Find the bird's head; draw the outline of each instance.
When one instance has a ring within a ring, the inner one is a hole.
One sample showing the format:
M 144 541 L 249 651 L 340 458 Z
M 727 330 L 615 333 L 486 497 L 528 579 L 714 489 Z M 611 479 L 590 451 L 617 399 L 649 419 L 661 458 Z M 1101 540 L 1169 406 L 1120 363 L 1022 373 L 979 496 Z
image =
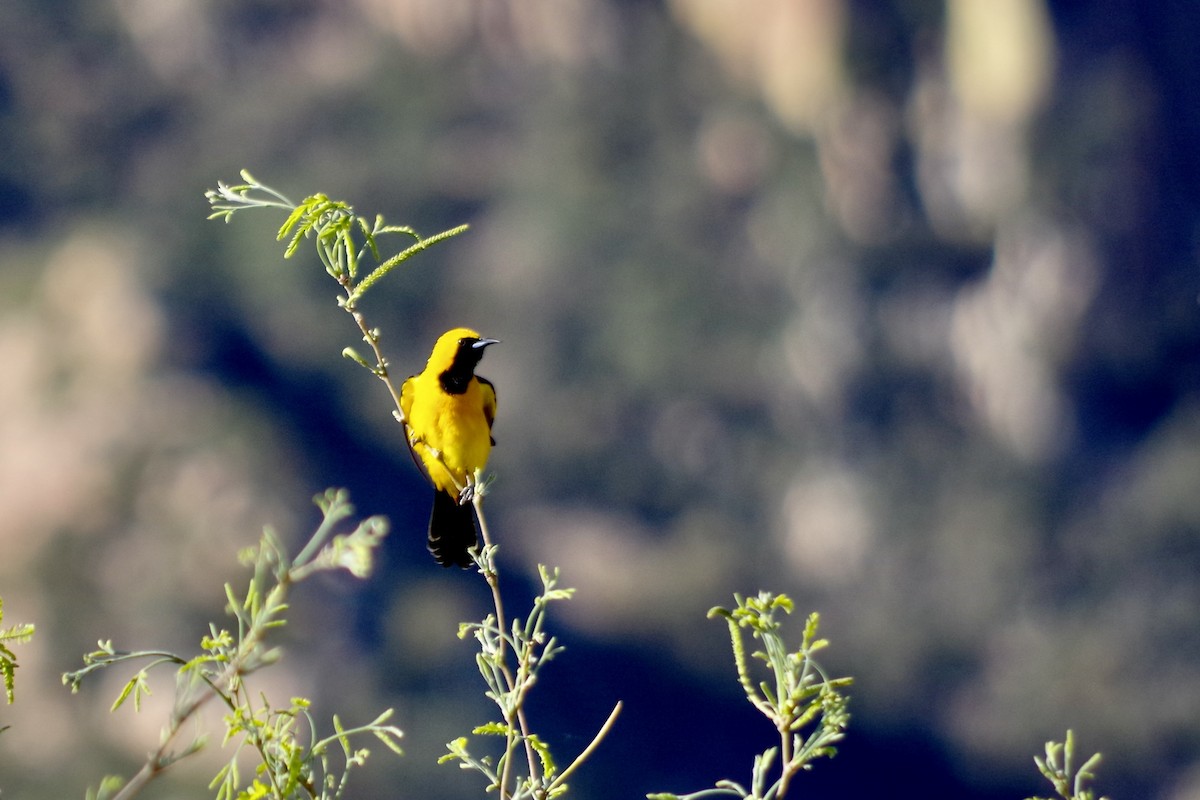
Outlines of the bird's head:
M 465 384 L 474 373 L 475 367 L 482 358 L 485 348 L 500 340 L 481 337 L 479 333 L 469 328 L 461 327 L 449 330 L 440 337 L 435 345 L 427 368 L 431 369 L 442 377 L 443 383 L 458 384 Z

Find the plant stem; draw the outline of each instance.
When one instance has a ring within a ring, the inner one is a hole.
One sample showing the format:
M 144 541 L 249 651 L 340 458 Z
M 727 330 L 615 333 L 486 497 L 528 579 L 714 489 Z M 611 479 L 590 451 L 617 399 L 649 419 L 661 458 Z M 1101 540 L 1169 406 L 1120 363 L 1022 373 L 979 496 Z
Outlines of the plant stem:
M 379 345 L 379 337 L 369 326 L 364 316 L 352 301 L 357 290 L 348 276 L 343 276 L 339 281 L 346 293 L 347 299 L 344 305 L 346 310 L 352 317 L 363 335 L 363 339 L 371 348 L 375 358 L 375 367 L 372 372 L 385 384 L 394 403 L 397 414 L 403 414 L 399 389 L 392 380 L 387 368 L 387 362 Z
M 141 768 L 121 789 L 111 800 L 128 800 L 136 796 L 147 784 L 172 763 L 168 756 L 170 746 L 185 722 L 213 697 L 221 697 L 230 708 L 234 707 L 228 697 L 222 693 L 219 687 L 228 685 L 242 674 L 246 658 L 253 652 L 261 641 L 263 631 L 259 628 L 252 628 L 238 655 L 215 680 L 206 680 L 208 687 L 171 716 L 170 724 L 157 750 L 153 752 Z
M 536 785 L 539 772 L 537 757 L 529 737 L 529 728 L 523 705 L 527 685 L 525 681 L 518 692 L 518 682 L 508 665 L 506 656 L 507 626 L 499 583 L 499 575 L 495 567 L 493 550 L 489 569 L 483 571 L 492 593 L 499 636 L 497 656 L 508 694 L 513 698 L 511 710 L 502 708 L 510 733 L 507 738 L 505 758 L 500 783 L 500 800 L 510 797 L 508 785 L 511 774 L 512 753 L 515 745 L 514 728 L 519 729 L 521 738 L 524 742 L 531 784 Z M 473 496 L 472 501 L 479 524 L 483 547 L 490 549 L 492 544 L 482 504 L 484 492 L 476 491 Z M 518 662 L 523 655 L 517 652 Z M 513 725 L 514 714 L 517 725 Z
M 623 707 L 623 703 L 619 700 L 607 719 L 588 745 L 565 770 L 556 777 L 547 788 L 548 792 L 565 782 L 568 777 L 591 755 L 610 730 Z
M 776 800 L 781 800 L 786 794 L 794 771 L 791 766 L 792 754 L 792 735 L 786 725 L 780 725 L 781 751 L 781 774 L 776 795 Z

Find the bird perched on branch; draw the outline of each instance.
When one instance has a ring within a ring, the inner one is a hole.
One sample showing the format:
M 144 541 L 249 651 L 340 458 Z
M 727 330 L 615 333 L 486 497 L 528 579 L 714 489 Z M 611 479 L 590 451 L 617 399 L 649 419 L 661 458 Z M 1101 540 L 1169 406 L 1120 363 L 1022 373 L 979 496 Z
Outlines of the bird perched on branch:
M 428 535 L 428 548 L 439 565 L 468 567 L 473 563 L 468 550 L 477 544 L 476 525 L 471 501 L 476 483 L 485 467 L 494 441 L 490 433 L 496 410 L 496 397 L 493 384 L 473 373 L 486 348 L 499 340 L 484 338 L 469 328 L 455 328 L 439 337 L 423 371 L 405 380 L 401 387 L 400 403 L 408 444 L 418 466 L 434 486 L 435 494 Z

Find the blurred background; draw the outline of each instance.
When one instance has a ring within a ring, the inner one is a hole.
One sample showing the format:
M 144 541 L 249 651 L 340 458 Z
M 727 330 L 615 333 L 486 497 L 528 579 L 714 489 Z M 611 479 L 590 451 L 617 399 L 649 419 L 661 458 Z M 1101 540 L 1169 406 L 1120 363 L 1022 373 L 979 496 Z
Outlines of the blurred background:
M 424 549 L 429 493 L 409 461 L 384 388 L 339 352 L 358 338 L 310 249 L 285 262 L 274 235 L 284 215 L 246 212 L 228 225 L 210 221 L 202 192 L 247 170 L 297 200 L 318 190 L 429 235 L 466 221 L 472 230 L 418 257 L 370 293 L 363 306 L 399 376 L 419 371 L 436 335 L 460 323 L 502 340 L 480 366 L 500 395 L 489 512 L 516 614 L 533 594 L 537 562 L 559 565 L 578 595 L 551 619 L 568 650 L 547 669 L 529 713 L 562 762 L 584 747 L 618 698 L 627 706 L 608 740 L 574 782 L 579 798 L 627 798 L 748 779 L 752 757 L 775 739 L 736 685 L 725 627 L 704 612 L 765 588 L 796 599 L 795 641 L 807 610 L 821 611 L 830 672 L 855 675 L 851 729 L 837 758 L 796 779 L 797 796 L 1015 798 L 1047 793 L 1031 757 L 1072 726 L 1084 753 L 1105 752 L 1098 789 L 1115 798 L 1200 799 L 1200 7 L 1193 2 L 985 0 L 5 0 L 0 6 L 0 578 L 6 623 L 35 622 L 36 639 L 18 648 L 17 703 L 0 708 L 0 787 L 8 798 L 78 798 L 105 773 L 130 774 L 158 739 L 173 686 L 163 674 L 147 709 L 107 711 L 126 673 L 94 679 L 73 697 L 58 679 L 102 638 L 124 648 L 193 649 L 223 608 L 222 582 L 245 583 L 235 555 L 269 524 L 298 545 L 318 520 L 309 498 L 328 486 L 347 486 L 361 514 L 387 514 L 394 528 L 371 580 L 333 576 L 297 590 L 282 663 L 253 681 L 280 704 L 296 693 L 314 698 L 316 718 L 364 722 L 391 705 L 407 738 L 404 759 L 379 751 L 351 783 L 352 798 L 481 797 L 477 777 L 434 763 L 447 741 L 494 717 L 457 622 L 483 617 L 490 599 L 478 575 L 439 570 Z M 200 798 L 223 754 L 217 743 L 158 782 L 145 797 Z

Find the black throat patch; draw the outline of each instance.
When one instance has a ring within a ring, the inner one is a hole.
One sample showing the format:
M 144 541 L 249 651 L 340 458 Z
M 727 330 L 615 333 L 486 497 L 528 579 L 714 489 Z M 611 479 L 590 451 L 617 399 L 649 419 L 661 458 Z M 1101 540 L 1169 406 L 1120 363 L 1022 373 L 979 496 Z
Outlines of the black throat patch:
M 439 382 L 443 390 L 449 394 L 458 395 L 465 393 L 474 374 L 474 369 L 482 358 L 483 350 L 472 346 L 479 340 L 471 339 L 463 339 L 459 344 L 453 361 L 448 369 L 439 374 Z

